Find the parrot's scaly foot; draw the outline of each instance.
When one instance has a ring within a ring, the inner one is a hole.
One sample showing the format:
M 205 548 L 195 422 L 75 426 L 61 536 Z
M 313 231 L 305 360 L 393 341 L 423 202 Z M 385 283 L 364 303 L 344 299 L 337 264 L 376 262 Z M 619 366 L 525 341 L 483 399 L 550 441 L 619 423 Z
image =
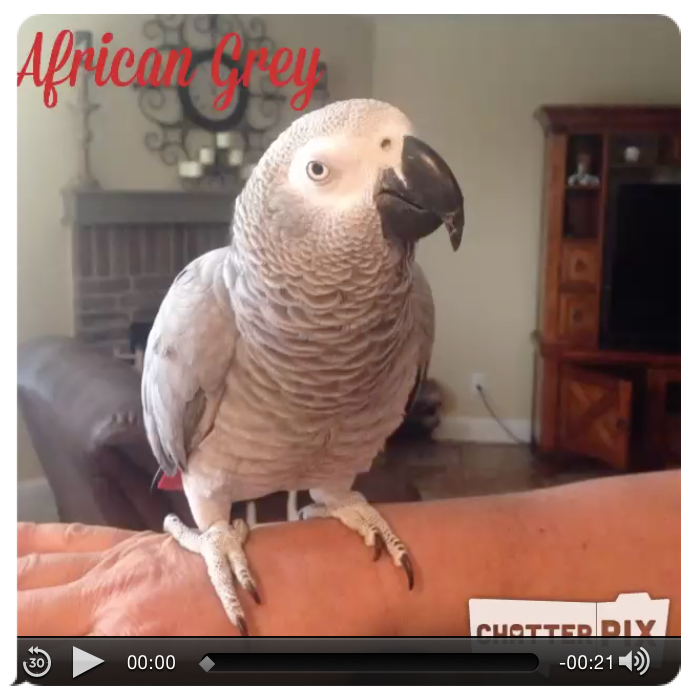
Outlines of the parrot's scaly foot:
M 202 533 L 185 526 L 177 516 L 171 514 L 166 517 L 164 523 L 164 531 L 169 532 L 182 547 L 203 557 L 212 584 L 230 621 L 236 625 L 243 636 L 248 635 L 247 625 L 241 605 L 236 593 L 232 574 L 252 596 L 256 603 L 261 604 L 258 592 L 249 570 L 243 547 L 249 531 L 247 524 L 242 519 L 236 519 L 231 526 L 223 521 L 215 523 Z
M 404 544 L 392 531 L 387 522 L 367 501 L 360 493 L 352 492 L 341 496 L 334 496 L 323 503 L 315 503 L 302 508 L 299 513 L 301 519 L 333 517 L 362 536 L 366 545 L 373 548 L 375 562 L 380 556 L 385 548 L 396 566 L 404 569 L 408 580 L 408 589 L 412 591 L 414 584 L 414 573 L 410 557 Z

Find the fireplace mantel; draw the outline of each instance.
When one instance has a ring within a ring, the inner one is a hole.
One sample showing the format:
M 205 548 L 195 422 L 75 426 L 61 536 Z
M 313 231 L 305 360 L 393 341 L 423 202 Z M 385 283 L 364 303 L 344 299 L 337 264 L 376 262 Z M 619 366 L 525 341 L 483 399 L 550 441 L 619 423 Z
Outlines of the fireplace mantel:
M 68 219 L 76 225 L 152 225 L 185 224 L 228 224 L 231 220 L 236 193 L 223 193 L 208 191 L 146 191 L 92 190 L 69 192 L 66 201 L 69 212 Z

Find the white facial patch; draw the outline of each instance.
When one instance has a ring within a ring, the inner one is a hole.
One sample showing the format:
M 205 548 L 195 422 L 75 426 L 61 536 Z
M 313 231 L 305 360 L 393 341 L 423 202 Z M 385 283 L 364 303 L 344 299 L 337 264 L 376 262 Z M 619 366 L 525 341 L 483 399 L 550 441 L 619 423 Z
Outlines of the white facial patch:
M 296 152 L 288 171 L 288 183 L 310 203 L 316 206 L 343 209 L 370 203 L 380 174 L 385 168 L 393 168 L 399 178 L 403 178 L 401 163 L 404 136 L 410 132 L 410 124 L 404 121 L 396 122 L 392 120 L 381 127 L 374 126 L 367 135 L 339 135 L 315 138 Z M 315 162 L 327 168 L 327 174 L 320 181 L 309 173 Z

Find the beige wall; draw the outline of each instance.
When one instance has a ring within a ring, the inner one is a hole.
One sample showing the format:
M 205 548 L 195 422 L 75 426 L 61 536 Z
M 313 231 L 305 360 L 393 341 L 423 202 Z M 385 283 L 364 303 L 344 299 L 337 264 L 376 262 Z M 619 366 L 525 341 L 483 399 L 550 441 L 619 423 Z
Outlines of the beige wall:
M 41 90 L 28 80 L 18 90 L 18 338 L 20 342 L 34 336 L 51 333 L 68 334 L 72 332 L 71 250 L 69 233 L 60 223 L 63 210 L 60 191 L 77 172 L 77 132 L 69 107 L 77 95 L 68 85 L 59 86 L 59 103 L 52 111 L 44 107 Z M 95 138 L 93 149 L 94 172 L 103 187 L 114 189 L 163 189 L 177 186 L 174 170 L 165 166 L 156 155 L 145 150 L 143 139 L 150 126 L 138 108 L 136 92 L 132 89 L 107 86 L 93 92 L 93 99 L 101 105 L 93 119 Z M 318 47 L 329 68 L 330 82 L 334 98 L 362 97 L 371 91 L 372 37 L 371 19 L 350 17 L 277 15 L 265 17 L 268 34 L 278 45 L 293 49 Z M 87 29 L 94 32 L 96 45 L 104 31 L 114 32 L 113 50 L 126 45 L 138 54 L 152 45 L 142 34 L 142 24 L 149 16 L 111 15 L 40 15 L 27 19 L 18 32 L 18 71 L 23 65 L 37 31 L 44 31 L 46 45 L 50 47 L 56 34 L 63 29 Z M 23 480 L 40 474 L 40 468 L 21 422 L 18 429 L 18 477 Z M 288 122 L 296 114 L 287 108 L 284 119 Z
M 487 417 L 488 413 L 470 394 L 471 372 L 484 372 L 493 403 L 503 418 L 529 419 L 533 355 L 529 336 L 534 327 L 543 152 L 543 135 L 532 114 L 543 103 L 681 102 L 680 33 L 672 21 L 658 17 L 523 17 L 377 18 L 373 94 L 404 109 L 426 139 L 448 159 L 463 187 L 467 205 L 465 237 L 459 253 L 453 254 L 445 235 L 436 235 L 423 244 L 418 256 L 431 280 L 437 306 L 438 320 L 433 375 L 449 387 L 451 416 Z

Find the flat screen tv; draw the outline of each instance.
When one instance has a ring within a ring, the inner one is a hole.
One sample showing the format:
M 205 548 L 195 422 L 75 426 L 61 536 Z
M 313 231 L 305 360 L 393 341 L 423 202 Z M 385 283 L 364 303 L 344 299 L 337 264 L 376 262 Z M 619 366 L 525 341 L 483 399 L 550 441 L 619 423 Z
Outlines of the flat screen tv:
M 681 194 L 680 183 L 623 183 L 611 190 L 609 200 L 610 218 L 604 253 L 604 269 L 601 314 L 601 349 L 670 353 L 681 353 Z

